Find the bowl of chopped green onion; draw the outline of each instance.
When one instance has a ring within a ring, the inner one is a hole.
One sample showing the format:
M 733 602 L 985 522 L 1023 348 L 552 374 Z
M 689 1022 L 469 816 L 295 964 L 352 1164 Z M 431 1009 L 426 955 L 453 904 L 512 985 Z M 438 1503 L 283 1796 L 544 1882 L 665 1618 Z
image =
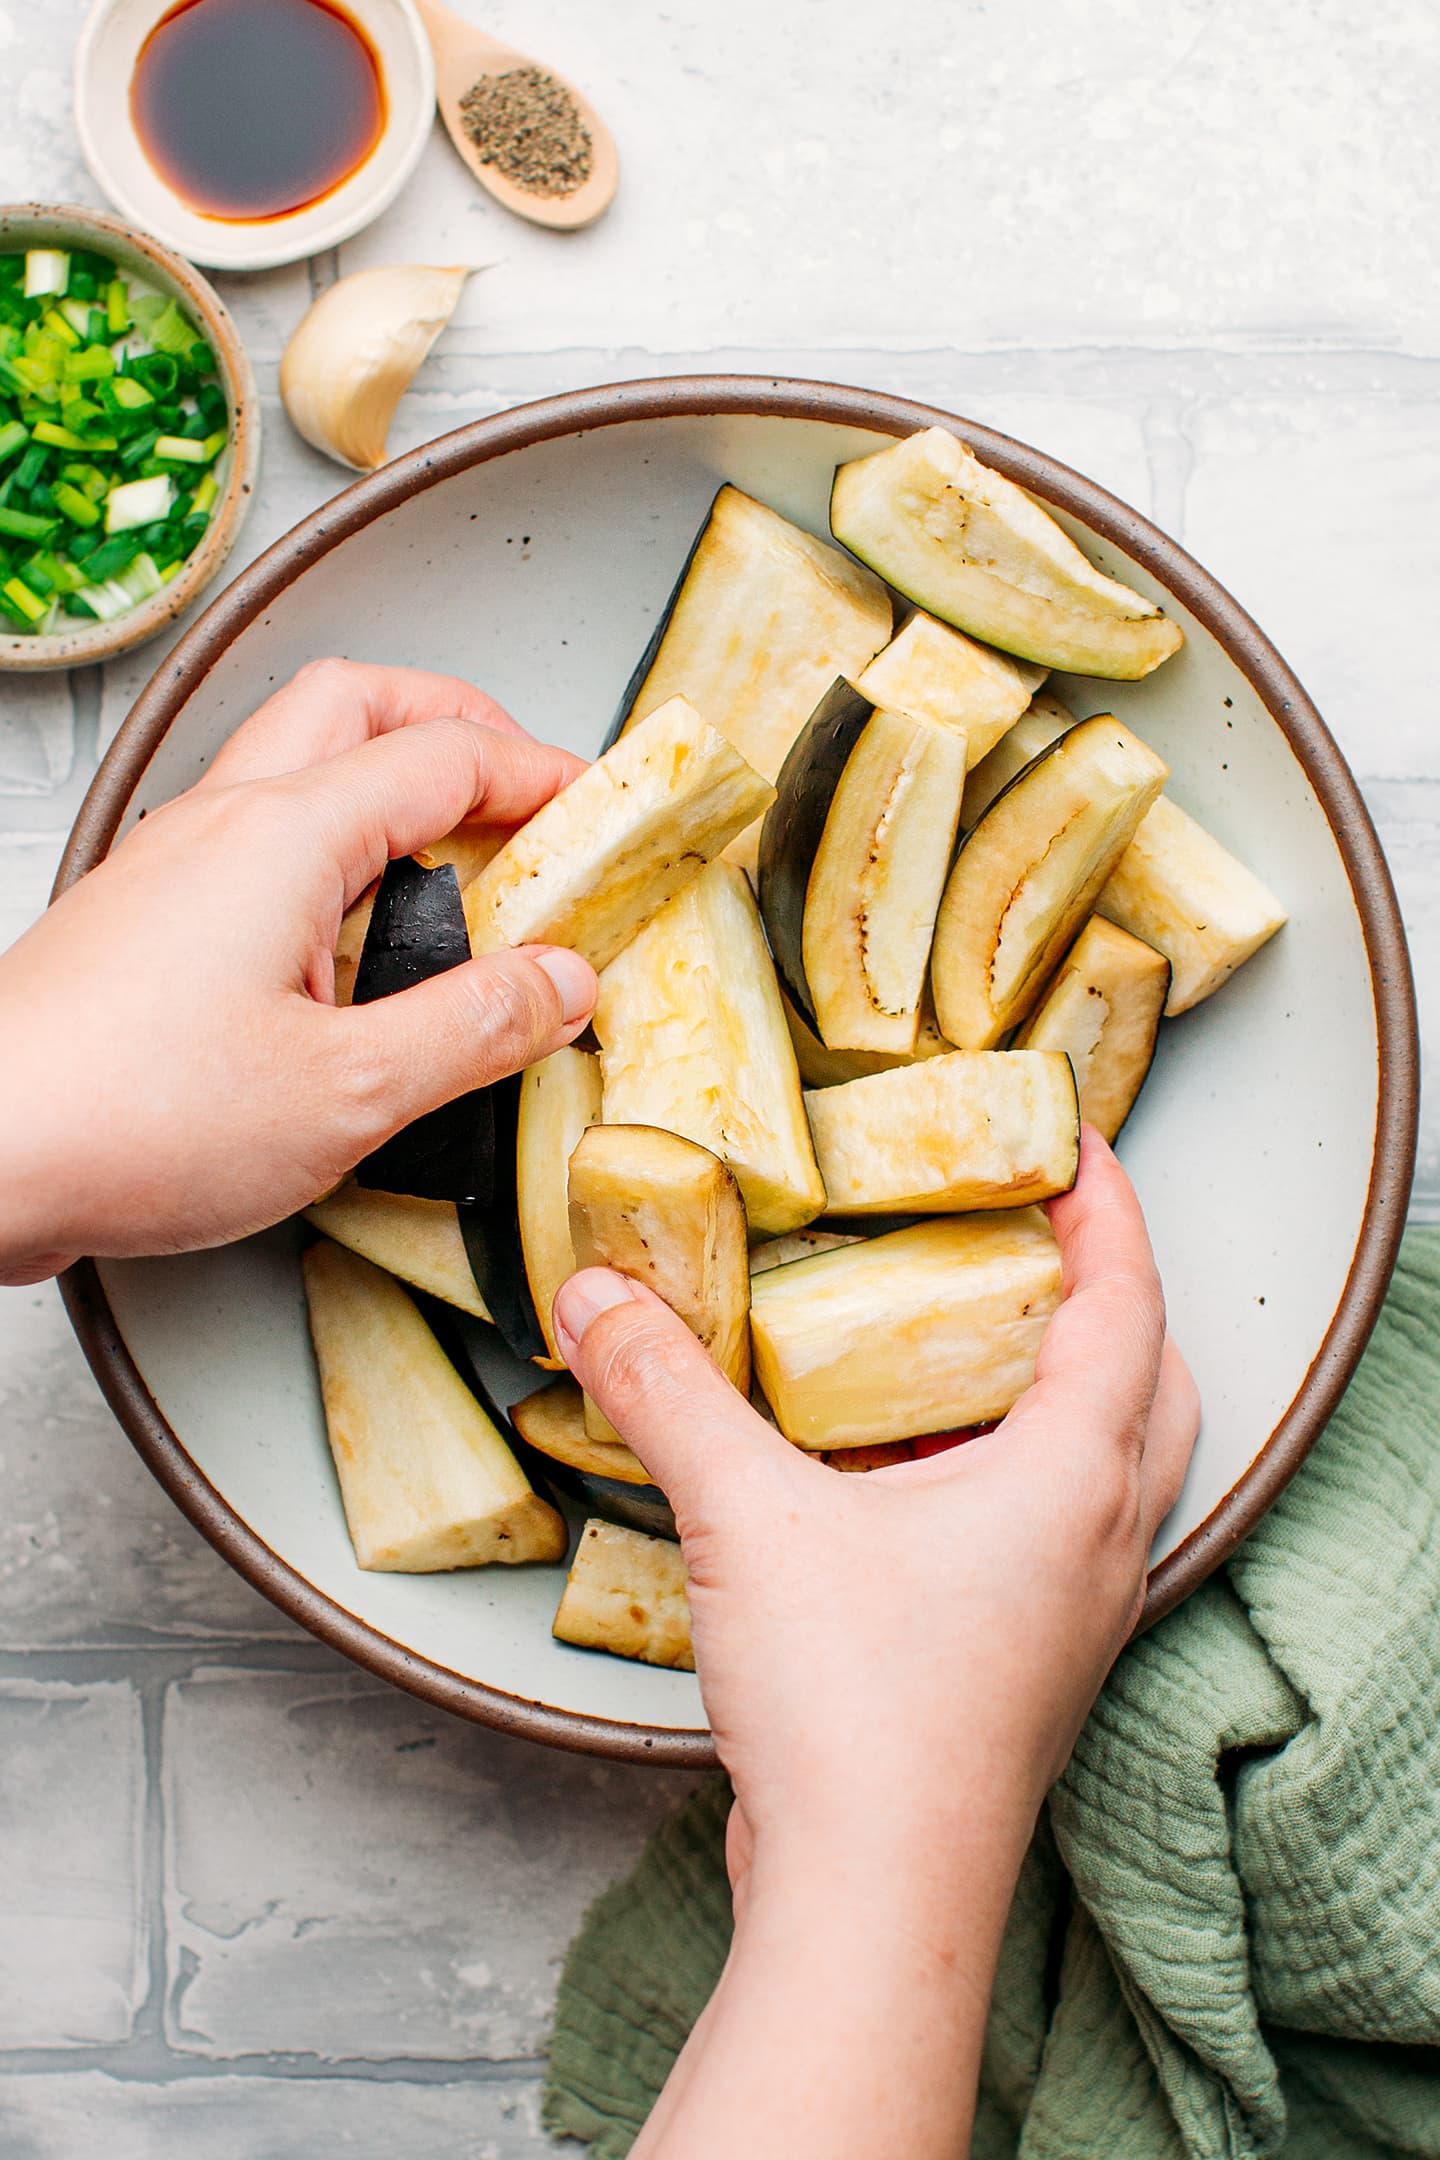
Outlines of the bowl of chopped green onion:
M 196 598 L 229 556 L 252 499 L 261 442 L 259 400 L 248 358 L 224 304 L 202 276 L 169 249 L 111 217 L 76 206 L 0 206 L 0 670 L 37 671 L 99 662 L 162 633 Z

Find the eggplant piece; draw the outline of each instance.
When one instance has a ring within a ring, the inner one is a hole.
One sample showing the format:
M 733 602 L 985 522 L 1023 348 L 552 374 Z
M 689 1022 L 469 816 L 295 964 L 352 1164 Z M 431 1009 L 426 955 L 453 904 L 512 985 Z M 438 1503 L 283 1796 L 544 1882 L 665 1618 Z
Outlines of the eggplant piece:
M 745 1211 L 734 1172 L 712 1152 L 672 1132 L 634 1125 L 603 1124 L 584 1132 L 569 1161 L 570 1228 L 577 1267 L 609 1266 L 654 1290 L 691 1329 L 725 1377 L 744 1395 L 750 1385 L 749 1276 Z M 585 1406 L 586 1431 L 596 1441 L 619 1442 L 621 1436 L 588 1397 Z
M 773 789 L 682 696 L 657 709 L 538 811 L 507 843 L 465 892 L 465 913 L 476 954 L 530 942 L 572 946 L 599 969 L 609 964 L 648 921 L 773 800 Z
M 865 1233 L 826 1230 L 814 1226 L 761 1242 L 749 1249 L 749 1271 L 752 1277 L 817 1253 L 862 1241 Z
M 676 1546 L 602 1520 L 584 1524 L 551 1632 L 558 1641 L 664 1667 L 693 1671 L 695 1667 L 683 1555 Z
M 334 1003 L 339 1008 L 348 1008 L 353 1000 L 353 991 L 379 887 L 377 879 L 345 911 L 337 938 L 334 960 Z
M 1065 1052 L 1073 1068 L 1081 1116 L 1113 1144 L 1140 1091 L 1151 1065 L 1170 980 L 1170 963 L 1152 947 L 1096 915 L 1087 923 L 1041 1002 L 1015 1040 L 1014 1049 Z
M 991 649 L 917 609 L 891 643 L 855 679 L 855 687 L 876 707 L 958 729 L 966 738 L 968 764 L 977 765 L 1019 718 L 1049 671 Z
M 928 987 L 922 998 L 915 1046 L 909 1055 L 833 1049 L 824 1044 L 799 1015 L 781 989 L 782 1003 L 802 1082 L 808 1088 L 830 1087 L 875 1072 L 892 1070 L 919 1060 L 946 1054 L 955 1048 L 940 1035 Z
M 491 828 L 463 822 L 448 834 L 415 853 L 414 859 L 422 868 L 433 870 L 447 865 L 453 868 L 461 893 L 485 869 L 504 844 L 505 835 Z
M 825 1202 L 778 987 L 753 896 L 744 874 L 727 863 L 712 864 L 648 924 L 602 976 L 593 1027 L 600 1045 L 605 1124 L 652 1125 L 692 1140 L 727 1162 L 737 1177 L 753 1232 L 775 1234 L 799 1227 L 822 1211 Z
M 962 843 L 941 904 L 932 956 L 932 984 L 938 1020 L 947 1038 L 966 1050 L 988 1050 L 1027 1015 L 1087 916 L 1169 774 L 1164 762 L 1112 716 L 1102 714 L 1078 724 L 1033 760 L 993 803 Z
M 966 737 L 941 723 L 878 709 L 865 728 L 838 781 L 808 884 L 803 921 L 803 964 L 820 1035 L 831 1047 L 914 1054 L 937 912 L 953 855 L 966 769 Z
M 449 865 L 429 872 L 408 857 L 389 863 L 380 882 L 353 987 L 351 1003 L 361 1005 L 405 990 L 469 960 L 470 948 L 455 872 Z M 493 1173 L 495 1136 L 488 1091 L 470 1092 L 414 1121 L 366 1157 L 354 1173 L 359 1184 L 372 1189 L 437 1200 L 481 1202 L 488 1198 Z
M 816 1452 L 904 1439 L 1002 1417 L 1031 1383 L 1044 1329 L 1061 1296 L 1060 1256 L 1048 1222 L 1040 1209 L 1016 1209 L 933 1220 L 758 1276 L 752 1286 L 752 1331 L 757 1375 L 781 1430 L 794 1444 Z
M 987 808 L 1030 762 L 1076 723 L 1076 716 L 1053 693 L 1043 692 L 1034 697 L 1024 713 L 980 763 L 972 767 L 967 778 L 961 813 L 961 827 L 967 831 L 977 824 Z
M 581 1507 L 587 1514 L 651 1535 L 679 1541 L 671 1504 L 626 1445 L 597 1443 L 586 1434 L 584 1398 L 578 1385 L 566 1377 L 517 1402 L 511 1410 L 520 1459 L 533 1479 Z
M 1165 796 L 1148 812 L 1095 904 L 1104 917 L 1161 951 L 1171 963 L 1171 978 L 1165 1010 L 1170 1017 L 1188 1010 L 1218 990 L 1287 921 L 1286 909 L 1267 887 L 1204 828 Z
M 488 1323 L 490 1315 L 473 1276 L 455 1203 L 367 1190 L 348 1182 L 304 1211 L 305 1219 L 324 1235 L 419 1290 Z
M 845 555 L 729 485 L 721 487 L 659 626 L 625 694 L 614 734 L 627 732 L 675 694 L 686 696 L 766 780 L 775 781 L 789 748 L 836 676 L 857 674 L 891 636 L 891 598 L 877 578 Z M 759 831 L 751 827 L 727 848 L 727 857 L 753 872 Z
M 598 1056 L 570 1046 L 531 1066 L 521 1078 L 517 1127 L 517 1209 L 524 1264 L 535 1312 L 544 1338 L 545 1353 L 535 1361 L 547 1370 L 565 1370 L 554 1337 L 551 1311 L 558 1288 L 575 1269 L 570 1230 L 568 1175 L 570 1159 L 584 1131 L 600 1119 L 601 1080 Z
M 849 683 L 839 679 L 831 685 L 788 752 L 778 778 L 775 799 L 764 818 L 759 839 L 756 887 L 763 920 L 783 994 L 812 1030 L 817 1026 L 803 960 L 803 920 L 811 873 L 838 781 L 874 710 Z
M 831 1210 L 842 1215 L 956 1212 L 1026 1206 L 1070 1189 L 1078 1171 L 1080 1118 L 1075 1079 L 1068 1058 L 1056 1049 L 1002 1052 L 963 1052 L 807 1094 L 806 1107 Z
M 457 1211 L 463 1240 L 478 1289 L 509 1350 L 519 1359 L 537 1359 L 547 1354 L 547 1342 L 539 1320 L 526 1271 L 519 1213 L 518 1180 L 518 1121 L 523 1075 L 515 1074 L 492 1084 L 485 1093 L 493 1121 L 494 1143 L 491 1192 L 484 1206 L 461 1205 Z
M 338 1245 L 321 1241 L 302 1255 L 304 1283 L 330 1442 L 355 1557 L 363 1570 L 425 1573 L 490 1564 L 559 1560 L 568 1542 L 562 1517 L 533 1491 L 500 1433 L 467 1387 L 406 1293 L 390 1276 Z
M 1145 677 L 1183 644 L 1183 634 L 1152 601 L 1096 570 L 1050 515 L 1023 490 L 980 462 L 963 442 L 942 428 L 928 428 L 887 449 L 839 467 L 832 491 L 830 521 L 834 536 L 904 596 L 942 620 L 995 647 L 1046 667 L 1126 681 Z

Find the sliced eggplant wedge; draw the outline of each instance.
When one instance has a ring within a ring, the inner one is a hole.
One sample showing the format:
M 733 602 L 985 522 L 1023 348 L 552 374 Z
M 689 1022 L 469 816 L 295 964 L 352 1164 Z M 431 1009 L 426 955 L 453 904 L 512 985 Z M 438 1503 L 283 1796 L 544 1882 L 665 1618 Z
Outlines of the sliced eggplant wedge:
M 765 779 L 774 781 L 795 738 L 836 676 L 857 674 L 891 636 L 891 598 L 880 581 L 848 557 L 731 486 L 724 486 L 715 501 L 664 616 L 624 698 L 616 734 L 634 727 L 673 695 L 685 696 Z M 759 832 L 752 828 L 730 846 L 728 858 L 753 871 Z
M 832 1231 L 812 1227 L 760 1242 L 749 1250 L 749 1270 L 752 1277 L 817 1253 L 830 1250 L 861 1241 L 865 1233 Z
M 937 1016 L 945 1037 L 966 1050 L 988 1050 L 1029 1014 L 1168 777 L 1164 762 L 1111 715 L 1101 715 L 1080 723 L 1034 759 L 994 802 L 962 843 L 940 907 L 932 956 L 932 984 Z
M 821 1451 L 911 1438 L 1002 1417 L 1030 1384 L 1044 1329 L 1062 1294 L 1059 1251 L 1042 1210 L 1019 1209 L 928 1221 L 756 1277 L 752 1287 L 752 1328 L 757 1375 L 783 1434 L 806 1450 Z
M 1170 980 L 1170 963 L 1154 948 L 1096 915 L 1087 923 L 1041 1002 L 1015 1040 L 1015 1048 L 1065 1053 L 1073 1067 L 1081 1116 L 1113 1144 L 1139 1093 L 1151 1065 Z
M 650 922 L 603 975 L 593 1024 L 601 1053 L 604 1123 L 655 1126 L 691 1139 L 729 1164 L 737 1176 L 751 1228 L 756 1234 L 776 1234 L 799 1227 L 820 1213 L 826 1201 L 805 1116 L 795 1057 L 756 904 L 745 876 L 729 863 L 712 864 Z
M 1211 995 L 1287 921 L 1286 909 L 1270 890 L 1207 831 L 1168 798 L 1160 798 L 1146 816 L 1097 901 L 1098 912 L 1163 953 L 1172 965 L 1166 1013 L 1172 1016 L 1187 1011 Z
M 339 1009 L 347 1007 L 353 1002 L 353 991 L 379 887 L 379 880 L 375 880 L 344 913 L 338 935 L 334 960 L 334 1002 Z
M 808 1094 L 805 1101 L 831 1211 L 841 1215 L 955 1212 L 1023 1207 L 1071 1189 L 1079 1160 L 1079 1105 L 1070 1059 L 1056 1049 L 1006 1052 L 961 1052 Z
M 510 1413 L 521 1463 L 535 1482 L 578 1505 L 589 1516 L 601 1518 L 650 1535 L 677 1540 L 678 1535 L 669 1501 L 626 1445 L 595 1443 L 586 1433 L 584 1397 L 578 1385 L 566 1377 L 515 1403 Z
M 424 1573 L 489 1564 L 560 1560 L 568 1537 L 560 1514 L 533 1491 L 504 1439 L 450 1362 L 404 1290 L 391 1277 L 342 1247 L 321 1241 L 303 1255 L 304 1281 L 330 1443 L 355 1556 L 362 1570 Z
M 673 698 L 651 714 L 537 812 L 507 843 L 465 891 L 465 912 L 476 953 L 533 942 L 569 945 L 599 969 L 609 964 L 642 926 L 773 800 L 773 789 L 683 697 Z
M 734 1172 L 711 1151 L 670 1131 L 645 1126 L 603 1124 L 584 1132 L 569 1161 L 570 1229 L 577 1267 L 608 1266 L 646 1285 L 670 1305 L 741 1394 L 748 1394 L 751 1363 L 749 1321 L 750 1284 L 745 1211 Z M 594 1403 L 586 1399 L 585 1428 L 593 1440 L 615 1443 L 621 1437 Z
M 954 850 L 966 769 L 966 737 L 945 724 L 878 709 L 863 730 L 837 785 L 808 883 L 801 940 L 804 971 L 820 1035 L 829 1046 L 914 1055 L 936 918 Z
M 1051 692 L 1038 693 L 1019 719 L 979 764 L 968 773 L 961 814 L 961 825 L 967 831 L 973 827 L 995 799 L 1033 759 L 1076 724 L 1076 716 Z
M 775 799 L 763 821 L 759 843 L 756 885 L 762 917 L 782 990 L 792 1006 L 812 1029 L 816 1025 L 803 959 L 804 914 L 812 869 L 837 785 L 851 755 L 871 717 L 873 708 L 849 683 L 839 679 L 830 686 L 786 756 L 777 782 Z
M 492 1084 L 487 1093 L 492 1115 L 495 1140 L 491 1193 L 483 1206 L 460 1206 L 457 1212 L 472 1273 L 492 1319 L 514 1357 L 535 1360 L 547 1355 L 547 1340 L 542 1329 L 527 1275 L 519 1214 L 518 1124 L 523 1076 L 517 1073 Z
M 464 963 L 471 952 L 454 868 L 425 869 L 409 856 L 389 863 L 379 884 L 350 998 L 357 1006 L 395 994 Z M 471 1203 L 487 1200 L 493 1178 L 495 1138 L 489 1093 L 481 1089 L 465 1095 L 414 1121 L 366 1158 L 356 1169 L 357 1182 L 369 1188 L 417 1197 Z
M 1050 515 L 1019 487 L 983 464 L 949 431 L 931 427 L 885 450 L 839 467 L 831 496 L 831 527 L 836 538 L 914 604 L 976 638 L 1044 667 L 1127 681 L 1145 676 L 1181 646 L 1182 633 L 1153 602 L 1096 570 Z
M 915 1046 L 909 1055 L 831 1049 L 823 1043 L 785 997 L 782 986 L 782 1000 L 800 1075 L 806 1088 L 830 1087 L 873 1072 L 891 1070 L 916 1060 L 943 1055 L 955 1047 L 941 1036 L 928 989 L 922 999 Z
M 562 1642 L 664 1667 L 693 1671 L 695 1666 L 683 1556 L 677 1546 L 606 1521 L 592 1520 L 584 1524 L 553 1626 L 553 1635 Z
M 529 1068 L 522 1077 L 517 1121 L 517 1210 L 524 1262 L 534 1308 L 545 1342 L 545 1354 L 535 1361 L 547 1370 L 564 1370 L 553 1332 L 551 1313 L 555 1294 L 575 1268 L 570 1229 L 568 1178 L 570 1159 L 584 1131 L 598 1121 L 601 1111 L 601 1078 L 598 1056 L 572 1047 L 563 1048 Z
M 348 1182 L 304 1211 L 306 1220 L 329 1238 L 418 1289 L 486 1322 L 491 1318 L 473 1275 L 455 1203 L 372 1191 Z
M 917 609 L 901 631 L 855 680 L 855 686 L 875 707 L 928 720 L 957 729 L 965 735 L 968 761 L 972 766 L 982 760 L 1024 711 L 1048 670 L 993 650 Z

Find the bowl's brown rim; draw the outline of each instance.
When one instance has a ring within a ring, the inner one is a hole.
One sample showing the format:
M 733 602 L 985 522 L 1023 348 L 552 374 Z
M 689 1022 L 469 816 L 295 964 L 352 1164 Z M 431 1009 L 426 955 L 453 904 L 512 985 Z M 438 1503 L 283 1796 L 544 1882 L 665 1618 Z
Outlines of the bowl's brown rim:
M 118 657 L 158 636 L 194 602 L 224 567 L 252 506 L 259 465 L 262 426 L 260 397 L 248 353 L 226 304 L 201 272 L 154 236 L 107 213 L 84 206 L 31 201 L 0 204 L 0 244 L 17 232 L 33 240 L 87 238 L 105 251 L 139 260 L 198 315 L 217 355 L 220 378 L 227 391 L 231 435 L 229 474 L 204 538 L 169 587 L 116 621 L 33 638 L 0 633 L 0 673 L 43 673 L 101 663 Z
M 56 877 L 57 895 L 106 855 L 150 757 L 200 681 L 227 648 L 302 572 L 364 526 L 415 496 L 478 464 L 555 438 L 631 421 L 722 415 L 773 416 L 844 425 L 901 436 L 935 424 L 961 433 L 984 461 L 1129 553 L 1185 604 L 1245 676 L 1290 744 L 1330 823 L 1354 895 L 1372 976 L 1378 1043 L 1377 1117 L 1368 1196 L 1347 1280 L 1324 1339 L 1291 1404 L 1242 1477 L 1199 1527 L 1151 1573 L 1141 1627 L 1151 1626 L 1223 1563 L 1293 1476 L 1339 1400 L 1379 1315 L 1403 1233 L 1417 1141 L 1419 1056 L 1415 998 L 1403 925 L 1388 866 L 1358 785 L 1310 698 L 1270 641 L 1222 586 L 1143 516 L 1058 461 L 983 426 L 897 396 L 813 381 L 735 376 L 692 376 L 623 383 L 556 396 L 470 424 L 368 475 L 309 517 L 230 583 L 167 657 L 120 730 L 79 812 Z M 320 1593 L 254 1533 L 197 1467 L 147 1389 L 119 1330 L 97 1270 L 85 1260 L 63 1279 L 66 1308 L 107 1400 L 155 1478 L 223 1556 L 282 1610 L 363 1667 L 435 1705 L 501 1730 L 609 1758 L 708 1768 L 717 1760 L 708 1730 L 640 1726 L 561 1710 L 505 1693 L 411 1652 Z

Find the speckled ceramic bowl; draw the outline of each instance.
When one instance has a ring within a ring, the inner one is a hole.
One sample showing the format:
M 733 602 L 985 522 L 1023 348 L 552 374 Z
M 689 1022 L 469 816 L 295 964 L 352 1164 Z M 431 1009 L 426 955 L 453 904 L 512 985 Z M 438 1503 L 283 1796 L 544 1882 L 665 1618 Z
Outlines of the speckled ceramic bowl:
M 229 729 L 302 661 L 328 651 L 450 669 L 481 682 L 539 732 L 592 754 L 720 479 L 730 479 L 823 535 L 833 466 L 928 424 L 955 426 L 976 452 L 1047 503 L 1098 564 L 1163 602 L 1187 632 L 1184 651 L 1144 683 L 1060 683 L 1083 713 L 1112 707 L 1169 760 L 1174 796 L 1264 875 L 1290 907 L 1289 925 L 1220 994 L 1164 1029 L 1154 1071 L 1120 1143 L 1152 1224 L 1174 1328 L 1201 1382 L 1205 1424 L 1183 1494 L 1155 1544 L 1147 1618 L 1172 1607 L 1225 1558 L 1292 1476 L 1340 1395 L 1380 1309 L 1402 1227 L 1414 1156 L 1417 1073 L 1413 994 L 1394 892 L 1360 793 L 1303 688 L 1261 632 L 1204 570 L 1138 514 L 1037 450 L 894 397 L 811 383 L 701 378 L 624 385 L 555 399 L 475 424 L 381 469 L 304 523 L 233 583 L 165 662 L 112 748 L 70 841 L 61 882 L 85 872 L 133 818 L 192 782 Z M 366 1666 L 459 1713 L 561 1745 L 654 1761 L 712 1760 L 695 1679 L 561 1646 L 549 1635 L 561 1577 L 551 1568 L 415 1577 L 361 1573 L 354 1563 L 334 1482 L 306 1329 L 294 1235 L 285 1229 L 215 1254 L 74 1270 L 65 1291 L 86 1352 L 133 1441 L 172 1496 L 233 1564 L 285 1610 Z M 492 1355 L 485 1378 L 511 1397 L 534 1382 Z
M 261 435 L 260 402 L 250 362 L 232 318 L 211 286 L 191 265 L 154 240 L 104 214 L 76 206 L 0 205 L 0 253 L 42 247 L 89 249 L 109 256 L 165 295 L 174 298 L 201 327 L 215 354 L 229 412 L 231 440 L 226 478 L 203 541 L 167 588 L 113 622 L 85 624 L 72 616 L 68 628 L 42 637 L 28 636 L 0 622 L 0 671 L 25 672 L 49 671 L 108 660 L 162 633 L 196 600 L 225 564 L 248 514 L 258 472 Z

